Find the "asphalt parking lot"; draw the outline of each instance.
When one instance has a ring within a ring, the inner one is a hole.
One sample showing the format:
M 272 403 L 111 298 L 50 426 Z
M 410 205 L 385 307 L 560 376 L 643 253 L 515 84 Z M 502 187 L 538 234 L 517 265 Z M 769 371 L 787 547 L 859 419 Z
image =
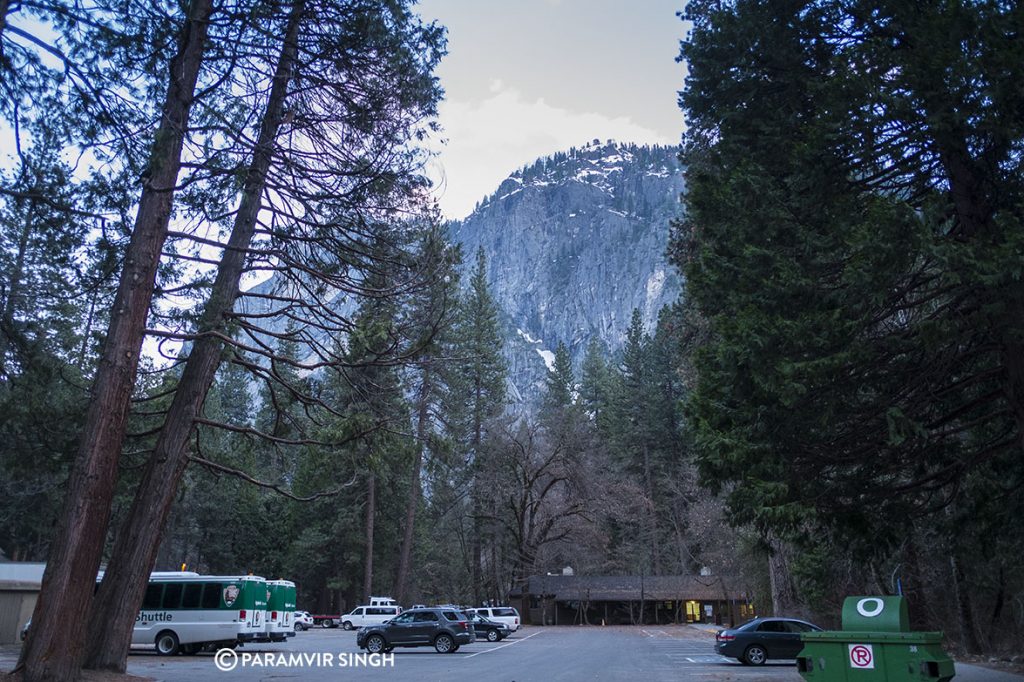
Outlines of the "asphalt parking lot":
M 595 680 L 639 680 L 643 682 L 691 680 L 720 682 L 777 681 L 799 682 L 801 678 L 791 662 L 771 662 L 761 667 L 748 667 L 713 653 L 713 634 L 689 626 L 591 627 L 527 627 L 496 645 L 481 640 L 452 654 L 437 654 L 432 648 L 396 649 L 390 657 L 370 657 L 356 647 L 354 631 L 311 629 L 283 643 L 240 647 L 235 655 L 215 659 L 214 655 L 163 657 L 143 651 L 134 651 L 127 666 L 130 674 L 171 682 L 211 682 L 233 680 L 381 680 L 450 681 L 454 679 L 525 682 Z M 957 682 L 1020 682 L 1024 678 L 957 664 Z M 17 646 L 0 649 L 0 670 L 11 670 L 17 658 Z

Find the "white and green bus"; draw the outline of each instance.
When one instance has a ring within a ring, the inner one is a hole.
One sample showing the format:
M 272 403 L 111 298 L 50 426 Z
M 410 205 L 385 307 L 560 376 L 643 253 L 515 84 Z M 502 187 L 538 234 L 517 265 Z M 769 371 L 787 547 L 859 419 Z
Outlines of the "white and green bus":
M 192 572 L 161 572 L 152 574 L 133 632 L 132 645 L 154 645 L 158 654 L 173 655 L 179 652 L 193 654 L 205 648 L 234 647 L 241 643 L 262 638 L 265 633 L 268 590 L 266 579 L 255 576 L 207 576 Z
M 286 580 L 269 580 L 267 584 L 268 595 L 267 599 L 266 622 L 264 641 L 274 641 L 279 642 L 295 635 L 295 628 L 294 617 L 296 606 L 296 587 L 294 582 Z

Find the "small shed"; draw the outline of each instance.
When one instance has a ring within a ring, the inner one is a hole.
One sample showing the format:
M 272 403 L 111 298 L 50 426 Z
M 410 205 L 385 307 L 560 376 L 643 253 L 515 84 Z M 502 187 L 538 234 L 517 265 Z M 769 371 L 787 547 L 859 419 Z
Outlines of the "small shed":
M 529 621 L 534 624 L 633 624 L 712 623 L 720 625 L 732 625 L 753 617 L 754 613 L 750 595 L 740 580 L 728 576 L 700 575 L 645 576 L 639 575 L 605 576 L 564 575 L 531 576 L 522 595 L 524 612 L 529 614 Z
M 0 645 L 19 642 L 21 628 L 31 617 L 40 591 L 45 563 L 12 562 L 0 562 Z

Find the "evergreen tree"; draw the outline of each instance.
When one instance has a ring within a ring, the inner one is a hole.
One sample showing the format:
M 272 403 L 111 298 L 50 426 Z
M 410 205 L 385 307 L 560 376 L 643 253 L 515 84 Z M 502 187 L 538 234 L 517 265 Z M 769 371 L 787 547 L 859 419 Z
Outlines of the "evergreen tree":
M 469 465 L 470 513 L 473 528 L 466 534 L 470 537 L 468 558 L 474 602 L 479 603 L 483 597 L 483 507 L 485 495 L 481 480 L 489 465 L 485 444 L 490 423 L 503 412 L 505 401 L 506 368 L 501 353 L 502 346 L 499 325 L 499 311 L 490 293 L 487 281 L 486 260 L 482 247 L 477 252 L 475 266 L 471 272 L 468 289 L 463 296 L 455 334 L 458 341 L 455 351 L 459 364 L 453 375 L 451 397 L 446 406 L 458 455 Z
M 590 416 L 598 430 L 602 433 L 607 433 L 609 426 L 609 410 L 614 389 L 612 384 L 613 378 L 602 345 L 597 337 L 592 337 L 586 349 L 582 365 L 582 376 L 580 390 L 580 403 Z
M 78 453 L 67 490 L 65 511 L 60 520 L 33 619 L 34 626 L 23 648 L 18 664 L 27 680 L 59 680 L 76 678 L 85 656 L 85 624 L 110 515 L 118 458 L 124 436 L 129 402 L 136 372 L 161 249 L 167 236 L 173 195 L 181 165 L 181 153 L 203 54 L 212 4 L 209 0 L 196 0 L 181 21 L 177 53 L 168 65 L 167 92 L 160 125 L 154 137 L 150 158 L 148 179 L 141 196 L 135 224 L 111 314 L 110 328 L 95 380 Z
M 432 222 L 423 231 L 418 249 L 418 265 L 431 272 L 428 285 L 414 294 L 408 305 L 408 327 L 415 335 L 412 344 L 414 360 L 407 373 L 406 386 L 411 396 L 412 418 L 416 451 L 414 455 L 407 497 L 402 540 L 394 591 L 396 600 L 405 604 L 409 591 L 418 512 L 421 505 L 423 472 L 434 455 L 445 449 L 447 435 L 443 430 L 445 416 L 442 411 L 452 370 L 450 353 L 453 347 L 452 327 L 457 313 L 459 280 L 457 268 L 461 253 L 448 242 L 446 230 Z
M 363 582 L 361 597 L 366 604 L 375 584 L 382 582 L 374 576 L 395 573 L 381 570 L 377 558 L 394 557 L 395 544 L 381 542 L 376 522 L 378 516 L 394 518 L 380 513 L 389 503 L 400 509 L 402 496 L 393 494 L 403 487 L 398 485 L 402 472 L 409 471 L 408 461 L 415 446 L 405 435 L 411 411 L 405 399 L 398 367 L 388 360 L 394 353 L 395 344 L 400 343 L 399 324 L 400 309 L 397 301 L 389 297 L 374 297 L 364 302 L 355 318 L 355 328 L 349 337 L 346 357 L 352 368 L 346 374 L 345 396 L 339 410 L 354 427 L 364 434 L 353 443 L 353 453 L 363 477 L 365 494 L 364 504 Z M 369 273 L 366 288 L 379 291 L 387 291 L 402 275 L 391 270 L 393 259 L 385 255 L 391 246 L 385 242 L 380 244 L 380 265 Z
M 995 4 L 825 2 L 812 5 L 694 2 L 687 9 L 695 29 L 682 54 L 691 67 L 683 103 L 688 113 L 685 160 L 688 166 L 687 217 L 676 230 L 672 258 L 687 270 L 688 293 L 708 320 L 712 341 L 697 354 L 698 382 L 690 403 L 703 475 L 717 487 L 727 488 L 733 521 L 755 525 L 767 535 L 829 537 L 869 561 L 888 555 L 917 533 L 916 518 L 949 532 L 950 510 L 972 507 L 986 480 L 989 492 L 1016 507 L 1024 471 L 1019 465 L 1024 429 L 1019 276 L 1021 178 L 1018 148 L 1022 136 L 1020 78 L 1019 7 Z M 953 551 L 953 581 L 966 648 L 977 649 L 966 557 Z M 961 544 L 951 537 L 937 549 L 944 554 Z M 978 524 L 1001 524 L 998 514 Z
M 575 404 L 576 386 L 569 351 L 563 342 L 559 342 L 556 348 L 553 365 L 549 370 L 546 380 L 546 389 L 542 402 L 542 406 L 545 412 L 560 413 Z

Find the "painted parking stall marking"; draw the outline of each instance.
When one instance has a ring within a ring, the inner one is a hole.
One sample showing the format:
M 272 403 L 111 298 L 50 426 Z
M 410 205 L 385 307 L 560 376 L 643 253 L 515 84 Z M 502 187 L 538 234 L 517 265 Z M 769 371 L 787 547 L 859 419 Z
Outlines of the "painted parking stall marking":
M 711 650 L 707 641 L 671 637 L 664 633 L 660 638 L 656 635 L 641 631 L 642 636 L 650 638 L 647 645 L 653 650 L 672 661 L 674 665 L 680 665 L 693 664 L 698 665 L 734 663 L 732 659 L 720 655 Z
M 467 659 L 495 651 L 517 644 L 522 641 L 525 641 L 542 633 L 539 631 L 526 636 L 489 649 L 470 654 L 460 658 Z

